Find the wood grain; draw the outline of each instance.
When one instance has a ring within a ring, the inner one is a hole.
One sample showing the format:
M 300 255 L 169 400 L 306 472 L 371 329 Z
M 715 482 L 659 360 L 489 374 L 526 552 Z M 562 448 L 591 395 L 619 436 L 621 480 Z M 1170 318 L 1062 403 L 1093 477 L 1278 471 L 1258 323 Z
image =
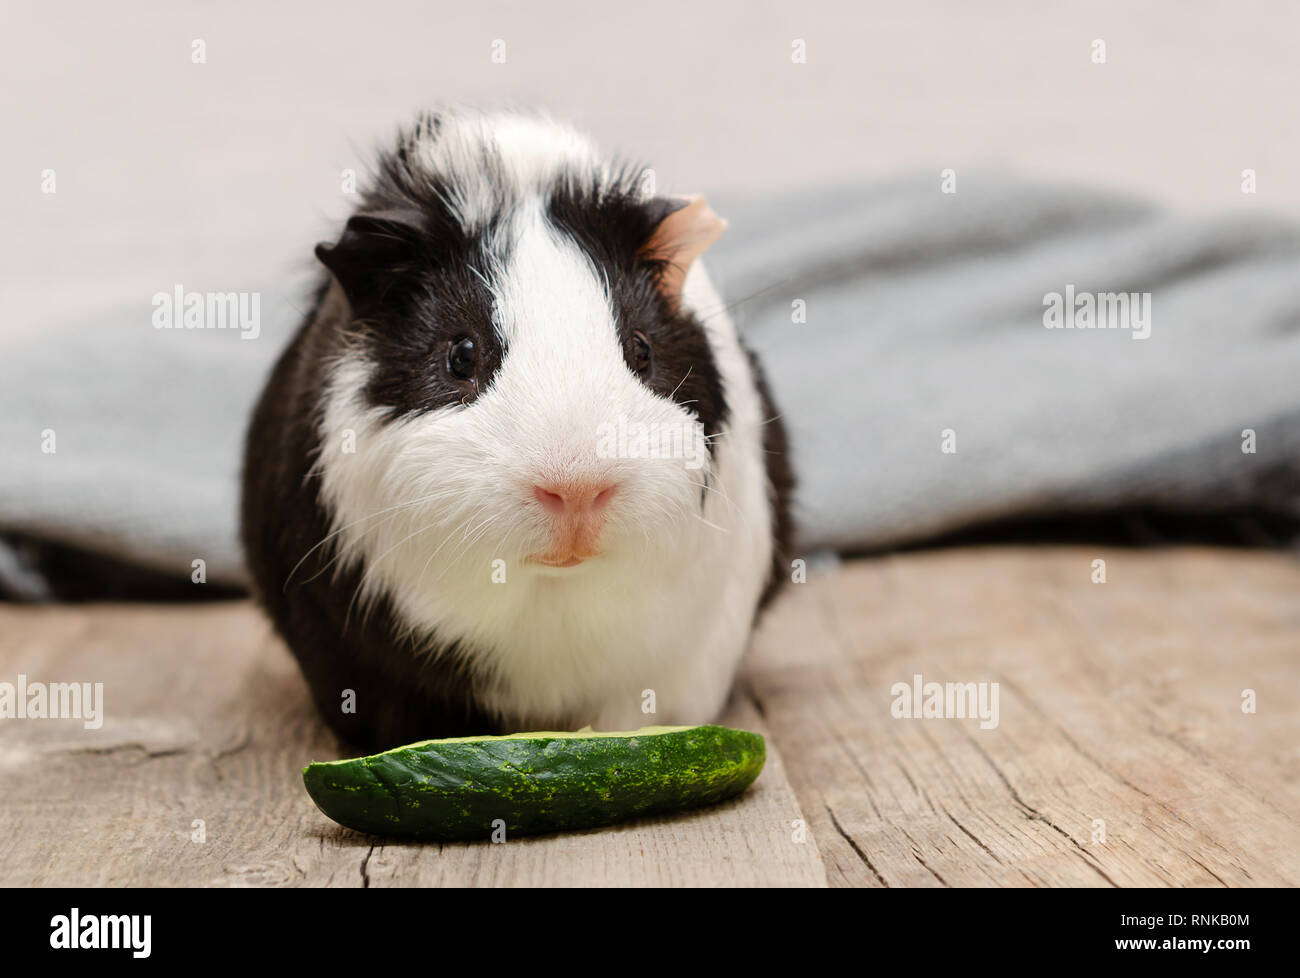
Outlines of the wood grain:
M 757 636 L 724 722 L 765 732 L 770 756 L 764 775 L 745 797 L 715 808 L 583 833 L 444 846 L 387 843 L 336 826 L 317 811 L 300 786 L 301 765 L 340 752 L 318 719 L 291 659 L 248 602 L 162 606 L 0 607 L 0 680 L 103 681 L 107 719 L 101 731 L 86 731 L 79 721 L 0 720 L 0 885 L 441 885 L 1235 886 L 1300 884 L 1300 567 L 1284 555 L 1202 549 L 1142 550 L 1046 547 L 956 549 L 856 561 L 787 589 Z M 927 681 L 999 683 L 999 725 L 986 730 L 974 719 L 895 719 L 889 687 L 919 674 Z M 1106 559 L 1108 583 L 1091 583 L 1091 561 Z M 1258 696 L 1257 713 L 1241 711 L 1246 688 Z M 191 841 L 194 819 L 204 820 L 205 842 Z
M 787 760 L 792 782 L 817 838 L 833 885 L 895 886 L 1044 885 L 1097 886 L 1197 886 L 1298 885 L 1300 879 L 1300 565 L 1281 555 L 1195 549 L 1155 551 L 1080 548 L 994 548 L 929 552 L 858 562 L 792 590 L 768 621 L 749 660 L 747 679 Z M 983 730 L 975 719 L 895 719 L 889 688 L 918 674 L 937 682 L 998 682 L 999 726 Z M 1108 583 L 1091 583 L 1091 563 L 1106 559 Z M 1258 712 L 1242 713 L 1244 689 L 1258 694 Z
M 24 609 L 0 605 L 0 679 L 13 682 L 21 671 L 32 681 L 103 681 L 106 721 L 97 732 L 74 720 L 0 720 L 0 885 L 152 885 L 277 886 L 500 885 L 825 886 L 825 872 L 814 841 L 795 842 L 792 825 L 803 819 L 775 745 L 770 743 L 765 772 L 743 797 L 713 808 L 587 832 L 444 846 L 384 842 L 337 826 L 316 809 L 302 788 L 300 770 L 310 760 L 340 756 L 338 748 L 317 717 L 292 660 L 251 605 L 243 602 L 211 605 Z M 763 721 L 742 691 L 733 700 L 724 722 L 766 733 Z M 195 819 L 203 821 L 205 841 L 192 841 Z

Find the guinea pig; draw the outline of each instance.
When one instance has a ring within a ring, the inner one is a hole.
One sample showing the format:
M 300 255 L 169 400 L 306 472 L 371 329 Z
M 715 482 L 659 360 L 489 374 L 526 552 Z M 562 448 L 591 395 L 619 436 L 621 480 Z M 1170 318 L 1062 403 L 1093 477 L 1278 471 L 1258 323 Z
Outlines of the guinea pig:
M 427 738 L 586 727 L 604 730 L 711 722 L 722 709 L 759 612 L 784 577 L 792 483 L 783 428 L 756 359 L 747 351 L 699 258 L 726 226 L 702 199 L 655 196 L 641 170 L 604 159 L 578 132 L 539 116 L 451 109 L 425 115 L 380 157 L 370 186 L 337 241 L 316 247 L 327 273 L 309 313 L 278 361 L 251 418 L 244 459 L 241 532 L 255 593 L 300 665 L 320 712 L 343 741 L 376 750 Z

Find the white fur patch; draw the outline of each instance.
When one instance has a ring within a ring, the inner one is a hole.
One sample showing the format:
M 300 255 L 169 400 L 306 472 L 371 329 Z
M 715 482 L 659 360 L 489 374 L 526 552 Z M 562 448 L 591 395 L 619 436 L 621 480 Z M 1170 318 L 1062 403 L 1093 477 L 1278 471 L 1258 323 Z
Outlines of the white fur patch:
M 577 164 L 591 171 L 604 169 L 591 143 L 575 130 L 542 117 L 512 113 L 481 114 L 463 109 L 439 114 L 438 136 L 422 145 L 419 156 L 430 173 L 443 177 L 452 189 L 448 204 L 467 234 L 478 233 L 499 206 L 502 181 L 520 200 L 542 193 L 564 167 Z

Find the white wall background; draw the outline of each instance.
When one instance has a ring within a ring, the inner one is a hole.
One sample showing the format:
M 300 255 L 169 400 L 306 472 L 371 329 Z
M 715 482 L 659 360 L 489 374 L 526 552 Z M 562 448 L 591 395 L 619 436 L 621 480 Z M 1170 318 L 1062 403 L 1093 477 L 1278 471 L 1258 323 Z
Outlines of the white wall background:
M 1187 209 L 1258 208 L 1300 212 L 1300 126 L 1296 110 L 1300 5 L 1280 2 L 1053 3 L 709 2 L 416 2 L 172 3 L 6 3 L 0 13 L 0 200 L 1 336 L 40 329 L 42 323 L 149 296 L 174 282 L 225 291 L 273 273 L 275 263 L 310 263 L 310 247 L 349 206 L 339 191 L 339 172 L 421 106 L 440 99 L 537 105 L 591 130 L 604 145 L 656 166 L 662 188 L 762 190 L 922 167 L 934 170 L 995 162 L 1040 175 L 1119 185 Z M 1240 194 L 1240 172 L 1250 166 L 1260 174 L 1257 196 Z M 807 41 L 808 64 L 790 63 L 794 38 Z M 1108 43 L 1104 67 L 1089 60 L 1095 37 Z M 41 171 L 57 173 L 57 194 L 40 193 Z M 194 38 L 206 41 L 207 64 L 190 63 Z M 506 64 L 490 60 L 494 39 L 506 41 Z

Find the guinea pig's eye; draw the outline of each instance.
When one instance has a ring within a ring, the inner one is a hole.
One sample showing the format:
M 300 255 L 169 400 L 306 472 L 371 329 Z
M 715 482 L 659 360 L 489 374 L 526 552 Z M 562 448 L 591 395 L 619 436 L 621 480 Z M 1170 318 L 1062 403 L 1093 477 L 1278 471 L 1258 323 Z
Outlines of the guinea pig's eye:
M 644 374 L 649 370 L 651 361 L 651 350 L 649 342 L 642 332 L 637 331 L 633 334 L 632 341 L 633 364 L 637 374 Z
M 452 375 L 460 379 L 469 381 L 474 379 L 477 365 L 477 355 L 473 339 L 467 336 L 461 336 L 453 341 L 448 351 L 447 362 L 448 368 Z

